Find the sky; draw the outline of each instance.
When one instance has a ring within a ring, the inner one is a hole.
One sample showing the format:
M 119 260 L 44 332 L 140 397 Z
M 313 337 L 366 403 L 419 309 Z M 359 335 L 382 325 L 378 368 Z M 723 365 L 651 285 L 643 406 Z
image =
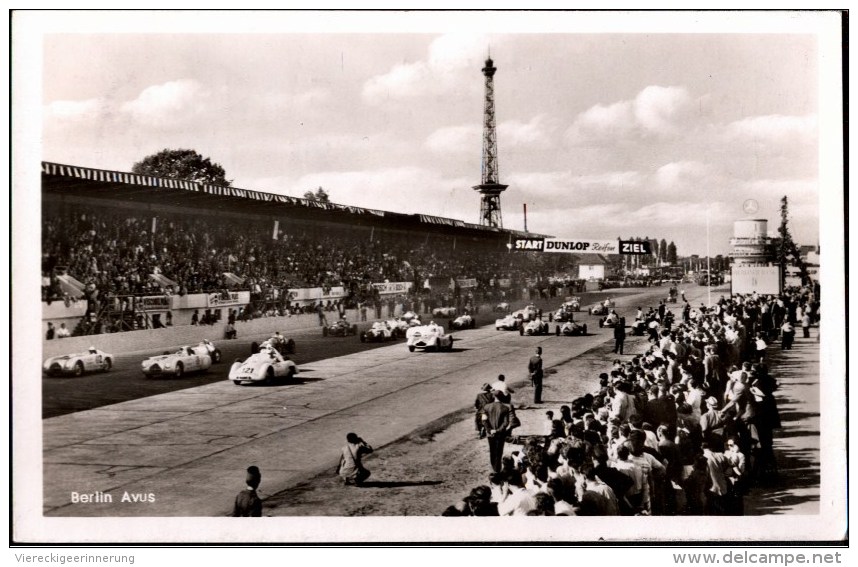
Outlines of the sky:
M 747 217 L 742 204 L 752 198 L 760 204 L 753 218 L 767 218 L 771 233 L 778 229 L 780 197 L 789 197 L 790 229 L 798 244 L 819 243 L 820 189 L 820 51 L 817 35 L 750 26 L 737 33 L 693 33 L 694 25 L 666 31 L 641 15 L 638 28 L 591 32 L 570 20 L 568 28 L 544 18 L 524 27 L 459 25 L 452 11 L 447 23 L 422 32 L 419 26 L 346 26 L 331 34 L 316 22 L 301 33 L 288 25 L 283 33 L 261 24 L 259 32 L 191 26 L 134 26 L 72 34 L 55 28 L 43 38 L 41 160 L 127 172 L 144 157 L 166 148 L 191 148 L 221 164 L 236 187 L 296 196 L 323 186 L 333 202 L 406 213 L 424 213 L 479 223 L 480 198 L 472 187 L 480 183 L 484 77 L 480 71 L 489 52 L 498 70 L 494 78 L 500 182 L 510 186 L 501 196 L 503 227 L 522 231 L 526 204 L 528 230 L 563 238 L 609 238 L 643 236 L 676 242 L 679 255 L 727 254 L 734 221 Z

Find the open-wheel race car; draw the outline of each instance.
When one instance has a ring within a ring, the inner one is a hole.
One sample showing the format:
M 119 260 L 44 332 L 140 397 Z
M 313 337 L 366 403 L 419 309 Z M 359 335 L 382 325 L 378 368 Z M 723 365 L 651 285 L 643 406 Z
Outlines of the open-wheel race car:
M 549 321 L 564 322 L 572 320 L 575 312 L 580 311 L 580 303 L 565 302 L 564 302 L 556 311 L 549 313 Z
M 519 314 L 509 314 L 504 317 L 499 319 L 496 319 L 495 326 L 497 330 L 519 330 L 524 323 L 523 315 Z
M 339 336 L 344 337 L 350 335 L 357 335 L 358 331 L 357 324 L 349 324 L 347 320 L 341 319 L 330 325 L 323 326 L 322 330 L 323 336 L 327 337 L 330 336 Z
M 432 310 L 432 316 L 438 318 L 452 318 L 456 317 L 458 313 L 458 309 L 456 307 L 447 306 L 443 307 L 439 307 Z
M 142 361 L 141 366 L 142 373 L 148 377 L 170 375 L 180 379 L 185 373 L 206 371 L 212 366 L 212 359 L 207 351 L 198 352 L 196 347 L 182 346 L 178 351 L 148 358 Z
M 611 309 L 615 308 L 615 302 L 610 298 L 603 301 L 605 302 L 598 303 L 588 308 L 588 313 L 592 315 L 607 315 Z
M 290 380 L 299 372 L 294 362 L 285 357 L 270 345 L 249 357 L 244 361 L 236 360 L 231 367 L 227 378 L 237 385 L 249 382 L 257 382 L 271 384 L 278 380 Z
M 502 302 L 497 304 L 494 308 L 494 312 L 507 313 L 510 311 L 510 304 L 507 302 Z
M 635 321 L 631 323 L 630 330 L 631 334 L 635 336 L 642 336 L 647 333 L 648 323 L 651 319 L 646 320 L 640 319 L 635 319 Z
M 390 321 L 377 321 L 372 324 L 370 328 L 360 334 L 360 342 L 385 342 L 394 340 L 400 336 L 400 331 L 398 327 L 392 327 Z
M 413 311 L 406 311 L 399 317 L 398 321 L 405 324 L 406 328 L 412 326 L 417 326 L 421 325 L 420 318 L 419 314 Z
M 575 321 L 568 321 L 556 326 L 555 331 L 556 336 L 583 336 L 587 335 L 587 325 L 579 323 Z
M 208 354 L 210 357 L 213 364 L 219 363 L 222 357 L 221 352 L 209 339 L 204 339 L 199 344 L 191 348 L 198 354 Z
M 255 354 L 269 347 L 273 348 L 283 355 L 296 353 L 296 347 L 294 339 L 291 338 L 287 339 L 277 331 L 271 338 L 261 343 L 253 342 L 251 345 L 251 354 Z
M 536 319 L 525 323 L 519 329 L 520 335 L 524 336 L 543 335 L 549 334 L 549 327 L 548 323 L 540 319 Z
M 113 358 L 114 356 L 103 351 L 91 347 L 85 352 L 65 355 L 49 358 L 43 364 L 43 370 L 49 376 L 67 375 L 82 376 L 85 372 L 106 371 L 111 370 Z
M 476 327 L 476 319 L 470 315 L 466 314 L 449 321 L 448 326 L 450 330 L 473 329 Z
M 513 316 L 520 315 L 524 322 L 532 321 L 541 317 L 541 310 L 531 303 L 523 308 L 512 313 Z
M 606 316 L 599 319 L 599 327 L 608 327 L 612 328 L 617 326 L 617 325 L 621 324 L 622 320 L 616 312 L 612 308 Z
M 452 335 L 446 334 L 443 326 L 432 324 L 422 326 L 409 329 L 406 336 L 407 340 L 407 346 L 410 352 L 414 352 L 415 349 L 419 349 L 439 351 L 445 350 L 451 352 L 454 339 Z
M 678 292 L 676 287 L 672 287 L 669 289 L 667 301 L 672 303 L 676 303 L 678 300 Z

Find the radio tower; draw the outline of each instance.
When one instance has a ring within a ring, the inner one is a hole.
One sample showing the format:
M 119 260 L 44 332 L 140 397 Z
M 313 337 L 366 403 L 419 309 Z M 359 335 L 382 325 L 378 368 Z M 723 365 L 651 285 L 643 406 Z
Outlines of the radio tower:
M 485 94 L 483 124 L 482 155 L 482 175 L 481 184 L 472 188 L 481 193 L 480 225 L 502 228 L 502 220 L 500 202 L 500 195 L 508 186 L 499 183 L 499 174 L 498 170 L 493 78 L 496 70 L 490 57 L 486 61 L 482 72 L 485 77 Z

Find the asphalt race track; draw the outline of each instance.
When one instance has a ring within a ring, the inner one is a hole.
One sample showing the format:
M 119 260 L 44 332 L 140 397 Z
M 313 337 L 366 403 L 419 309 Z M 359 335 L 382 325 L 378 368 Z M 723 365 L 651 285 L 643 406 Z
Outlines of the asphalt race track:
M 589 325 L 587 337 L 521 336 L 516 332 L 494 330 L 494 314 L 479 316 L 481 328 L 456 332 L 453 352 L 408 352 L 403 341 L 378 345 L 361 344 L 358 337 L 322 338 L 317 328 L 296 336 L 299 379 L 289 384 L 237 386 L 225 379 L 230 360 L 249 351 L 249 337 L 224 350 L 224 360 L 206 375 L 175 380 L 146 380 L 139 369 L 139 359 L 119 360 L 117 369 L 105 375 L 89 375 L 76 379 L 45 379 L 59 384 L 104 381 L 110 385 L 110 394 L 101 393 L 99 403 L 125 394 L 127 401 L 43 420 L 44 512 L 46 516 L 223 516 L 230 502 L 222 496 L 233 491 L 236 479 L 224 471 L 241 471 L 251 462 L 260 464 L 266 472 L 266 488 L 276 493 L 333 467 L 346 431 L 357 431 L 373 440 L 376 450 L 444 416 L 470 407 L 479 385 L 505 372 L 512 387 L 525 380 L 524 364 L 537 345 L 546 346 L 545 368 L 562 367 L 592 348 L 612 340 L 612 329 L 599 329 L 597 316 L 588 316 L 585 309 L 579 319 Z M 619 315 L 632 319 L 639 304 L 647 308 L 665 297 L 666 287 L 641 289 L 629 296 L 611 289 Z M 70 501 L 70 493 L 83 490 L 117 494 L 130 493 L 152 495 L 145 504 L 81 504 Z M 147 383 L 181 386 L 157 396 Z M 705 300 L 705 288 L 690 287 L 689 300 Z M 545 313 L 563 300 L 558 298 L 544 302 Z M 142 392 L 144 397 L 133 397 L 130 392 Z
M 141 373 L 140 362 L 147 357 L 177 350 L 180 344 L 151 351 L 142 351 L 128 354 L 114 353 L 114 366 L 110 372 L 86 374 L 78 378 L 69 376 L 55 377 L 42 376 L 42 417 L 47 418 L 173 391 L 205 385 L 226 379 L 233 360 L 249 357 L 251 343 L 266 340 L 268 335 L 239 336 L 237 340 L 214 341 L 222 353 L 222 360 L 205 373 L 187 374 L 179 379 L 168 377 L 147 378 Z M 306 330 L 286 336 L 296 341 L 296 354 L 288 356 L 299 366 L 323 359 L 348 355 L 389 345 L 392 343 L 360 343 L 359 336 L 337 337 L 323 337 L 314 315 L 304 315 L 309 326 Z M 628 290 L 611 290 L 603 292 L 582 294 L 582 321 L 588 320 L 586 307 L 608 296 L 621 297 Z M 546 317 L 549 310 L 555 310 L 564 299 L 556 298 L 549 300 L 535 300 L 534 304 L 543 309 Z M 500 314 L 483 311 L 476 318 L 478 326 L 491 325 Z M 371 326 L 370 322 L 358 323 L 360 334 Z M 666 295 L 666 288 L 651 288 L 650 292 L 659 289 L 658 295 Z M 520 301 L 513 304 L 514 309 L 521 308 L 526 302 Z M 587 325 L 591 333 L 598 329 L 598 324 Z M 446 320 L 440 318 L 437 323 L 446 325 Z M 303 381 L 300 372 L 295 384 Z M 427 315 L 422 316 L 428 324 Z M 404 344 L 404 338 L 397 341 Z M 598 318 L 592 317 L 594 324 Z

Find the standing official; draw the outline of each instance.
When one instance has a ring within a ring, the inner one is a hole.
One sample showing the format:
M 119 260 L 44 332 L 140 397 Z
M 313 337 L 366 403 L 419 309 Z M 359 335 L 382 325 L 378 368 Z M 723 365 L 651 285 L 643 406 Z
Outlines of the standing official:
M 614 332 L 615 346 L 613 352 L 616 354 L 623 354 L 623 350 L 624 342 L 626 337 L 625 324 L 625 317 L 619 319 L 619 321 L 614 328 Z
M 494 472 L 499 473 L 502 469 L 503 449 L 510 425 L 511 410 L 509 405 L 503 402 L 503 393 L 498 391 L 494 391 L 495 401 L 483 407 L 483 418 L 488 439 L 491 466 Z
M 534 387 L 534 403 L 538 404 L 542 403 L 543 370 L 542 347 L 537 347 L 535 355 L 529 359 L 528 369 L 533 387 Z

